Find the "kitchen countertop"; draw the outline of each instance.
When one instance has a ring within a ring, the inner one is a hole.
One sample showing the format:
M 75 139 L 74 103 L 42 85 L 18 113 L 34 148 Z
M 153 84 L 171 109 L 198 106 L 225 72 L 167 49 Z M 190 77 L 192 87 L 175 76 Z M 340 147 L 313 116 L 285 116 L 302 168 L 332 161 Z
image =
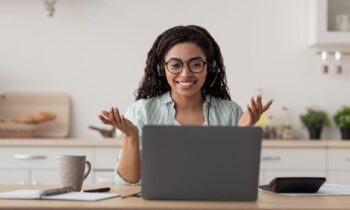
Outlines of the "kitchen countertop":
M 112 147 L 121 147 L 122 143 L 122 139 L 86 139 L 66 138 L 59 138 L 55 139 L 51 138 L 50 139 L 46 138 L 20 139 L 1 139 L 0 137 L 0 147 L 7 146 L 22 146 L 49 147 Z
M 41 147 L 112 147 L 121 147 L 122 143 L 122 139 L 87 139 L 65 138 L 49 139 L 45 138 L 39 139 L 0 139 L 0 147 L 26 146 Z M 350 141 L 334 140 L 302 140 L 263 140 L 262 144 L 263 148 L 350 148 Z

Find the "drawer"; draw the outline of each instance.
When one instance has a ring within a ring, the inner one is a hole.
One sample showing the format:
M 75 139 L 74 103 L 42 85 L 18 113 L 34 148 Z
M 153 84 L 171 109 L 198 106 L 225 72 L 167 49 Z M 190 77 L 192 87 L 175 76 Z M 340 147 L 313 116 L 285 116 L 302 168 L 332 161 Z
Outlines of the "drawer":
M 29 170 L 10 169 L 0 169 L 0 183 L 3 184 L 29 184 L 30 182 L 30 174 Z
M 328 152 L 328 168 L 331 170 L 341 170 L 350 169 L 350 149 L 329 149 Z
M 0 149 L 0 168 L 15 169 L 44 169 L 42 168 L 49 169 L 56 169 L 56 155 L 83 155 L 87 156 L 87 160 L 90 160 L 91 164 L 93 164 L 93 148 L 80 148 L 58 147 L 4 147 Z
M 31 184 L 59 184 L 59 179 L 57 170 L 44 170 L 39 169 L 35 170 L 32 170 L 31 173 Z M 93 178 L 93 172 L 92 170 L 86 179 L 85 179 L 83 183 L 86 184 L 92 184 Z
M 120 150 L 122 148 L 118 147 L 114 147 L 116 148 L 95 148 L 95 166 L 94 164 L 95 169 L 107 169 L 112 170 L 115 168 Z
M 328 171 L 327 181 L 331 183 L 338 184 L 350 185 L 350 171 L 330 171 L 329 173 Z
M 95 184 L 115 184 L 114 177 L 114 172 L 115 171 L 111 170 L 106 171 L 108 170 L 104 171 L 95 171 L 94 185 Z
M 326 149 L 322 149 L 318 148 L 316 149 L 288 148 L 287 149 L 281 148 L 263 148 L 261 156 L 261 165 L 260 167 L 262 170 L 267 169 L 275 169 L 279 170 L 282 169 L 289 170 L 293 169 L 302 170 L 326 170 Z

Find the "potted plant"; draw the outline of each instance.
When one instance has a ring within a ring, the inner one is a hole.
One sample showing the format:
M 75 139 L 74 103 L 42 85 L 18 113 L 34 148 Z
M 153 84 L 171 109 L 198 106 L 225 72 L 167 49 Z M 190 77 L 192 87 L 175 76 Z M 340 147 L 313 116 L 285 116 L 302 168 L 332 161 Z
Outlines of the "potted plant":
M 306 114 L 300 116 L 301 121 L 303 125 L 304 126 L 308 129 L 309 133 L 310 139 L 320 139 L 323 127 L 329 126 L 330 123 L 329 120 L 327 113 L 321 110 L 317 110 L 309 108 L 308 108 Z
M 344 106 L 340 108 L 339 108 L 336 113 L 334 117 L 334 120 L 336 124 L 340 129 L 342 138 L 343 140 L 348 139 L 350 139 L 350 107 L 348 106 Z

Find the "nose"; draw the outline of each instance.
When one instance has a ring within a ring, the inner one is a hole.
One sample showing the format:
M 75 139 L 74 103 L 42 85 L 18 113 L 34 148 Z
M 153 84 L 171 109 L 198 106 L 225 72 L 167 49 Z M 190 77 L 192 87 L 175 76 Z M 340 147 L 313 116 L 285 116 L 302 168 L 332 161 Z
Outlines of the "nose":
M 189 68 L 188 64 L 184 64 L 184 65 L 181 72 L 180 71 L 180 76 L 182 76 L 187 77 L 192 75 L 192 73 Z

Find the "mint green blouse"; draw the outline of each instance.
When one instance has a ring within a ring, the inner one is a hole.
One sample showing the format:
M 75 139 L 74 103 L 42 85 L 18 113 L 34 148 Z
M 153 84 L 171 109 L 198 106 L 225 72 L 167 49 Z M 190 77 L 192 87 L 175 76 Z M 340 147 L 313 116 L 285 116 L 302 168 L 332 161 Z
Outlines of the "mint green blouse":
M 131 121 L 134 125 L 138 127 L 140 136 L 142 136 L 142 127 L 146 125 L 177 125 L 175 118 L 175 110 L 174 106 L 175 104 L 171 97 L 170 92 L 167 92 L 162 95 L 148 99 L 142 99 L 138 100 L 128 108 L 126 112 L 125 117 Z M 203 105 L 203 111 L 205 119 L 206 120 L 205 125 L 214 126 L 236 126 L 239 120 L 243 113 L 241 107 L 236 103 L 232 101 L 219 98 L 213 97 L 207 95 L 205 101 Z M 130 184 L 123 179 L 119 174 L 117 170 L 120 157 L 121 158 L 122 150 L 119 155 L 118 161 L 115 172 L 115 180 L 117 184 Z

